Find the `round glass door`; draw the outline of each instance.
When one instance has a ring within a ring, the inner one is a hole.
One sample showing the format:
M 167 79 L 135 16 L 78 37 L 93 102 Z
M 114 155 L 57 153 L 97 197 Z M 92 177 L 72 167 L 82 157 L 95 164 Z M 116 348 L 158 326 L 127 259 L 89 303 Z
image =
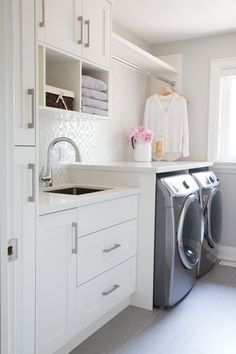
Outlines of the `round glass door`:
M 179 255 L 184 266 L 189 269 L 193 268 L 198 262 L 200 257 L 201 247 L 203 237 L 204 227 L 202 211 L 199 201 L 195 195 L 191 195 L 187 197 L 182 209 L 179 221 L 178 234 L 177 233 Z
M 219 244 L 221 240 L 222 218 L 222 209 L 221 194 L 218 188 L 217 187 L 212 190 L 212 192 L 208 200 L 207 207 L 207 227 L 208 235 L 206 235 L 208 240 L 209 245 L 213 248 L 215 245 Z

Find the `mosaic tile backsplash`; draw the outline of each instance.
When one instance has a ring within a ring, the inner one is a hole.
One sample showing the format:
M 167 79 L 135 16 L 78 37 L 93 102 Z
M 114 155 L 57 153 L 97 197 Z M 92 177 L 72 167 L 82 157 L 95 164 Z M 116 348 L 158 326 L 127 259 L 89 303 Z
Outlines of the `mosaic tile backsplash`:
M 150 83 L 146 76 L 121 64 L 114 61 L 112 71 L 112 113 L 109 120 L 100 119 L 102 120 L 88 118 L 81 114 L 49 110 L 40 110 L 39 117 L 39 160 L 40 170 L 46 166 L 47 150 L 48 146 L 53 139 L 64 136 L 71 138 L 77 145 L 80 151 L 82 162 L 90 162 L 122 161 L 133 159 L 133 151 L 130 144 L 129 135 L 132 128 L 142 124 L 145 101 L 149 93 L 149 87 Z M 69 182 L 69 176 L 65 165 L 74 161 L 74 154 L 73 149 L 68 143 L 60 143 L 54 146 L 52 154 L 53 168 L 53 176 L 54 184 L 60 183 Z

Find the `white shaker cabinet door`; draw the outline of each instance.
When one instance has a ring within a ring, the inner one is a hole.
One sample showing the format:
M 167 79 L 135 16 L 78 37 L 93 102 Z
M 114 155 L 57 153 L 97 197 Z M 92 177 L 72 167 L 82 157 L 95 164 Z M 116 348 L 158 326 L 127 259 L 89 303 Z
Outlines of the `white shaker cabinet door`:
M 9 260 L 9 327 L 11 335 L 9 339 L 9 353 L 20 354 L 30 354 L 34 353 L 35 337 L 35 239 L 35 222 L 36 214 L 35 191 L 35 148 L 31 147 L 16 147 L 14 153 L 14 166 L 13 197 L 13 209 L 11 210 L 13 230 L 12 237 L 9 241 L 8 254 L 12 254 Z
M 32 0 L 17 0 L 14 2 L 13 13 L 13 42 L 14 64 L 14 85 L 12 95 L 14 95 L 15 105 L 14 104 L 15 115 L 15 132 L 14 141 L 15 145 L 34 146 L 35 144 L 35 117 L 36 113 L 35 104 L 35 35 L 35 2 Z
M 111 4 L 105 0 L 83 0 L 83 16 L 84 22 L 83 45 L 83 58 L 110 69 L 111 59 Z
M 74 325 L 76 288 L 76 253 L 77 237 L 76 210 L 70 210 L 42 216 L 39 219 L 39 230 L 37 238 L 37 276 L 36 297 L 37 301 L 36 310 L 36 330 L 37 336 L 36 340 L 37 354 L 50 354 L 54 353 L 71 338 Z
M 38 37 L 40 41 L 58 49 L 76 55 L 81 56 L 82 44 L 83 23 L 82 14 L 82 0 L 38 0 Z

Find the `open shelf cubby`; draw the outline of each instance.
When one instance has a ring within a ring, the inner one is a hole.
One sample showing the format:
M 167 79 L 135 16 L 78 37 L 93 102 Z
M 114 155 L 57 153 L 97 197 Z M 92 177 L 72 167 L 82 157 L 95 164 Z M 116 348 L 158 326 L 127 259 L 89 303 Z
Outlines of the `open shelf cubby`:
M 99 118 L 106 119 L 109 117 L 110 109 L 110 72 L 92 64 L 84 62 L 78 58 L 59 52 L 53 49 L 42 46 L 39 46 L 39 57 L 38 61 L 39 67 L 39 103 L 40 109 L 60 110 L 60 113 L 63 113 L 63 109 L 52 107 L 48 107 L 46 104 L 46 96 L 47 86 L 58 88 L 62 91 L 70 91 L 74 93 L 73 110 L 76 113 L 82 113 L 84 117 L 91 118 Z M 82 75 L 87 75 L 97 79 L 101 80 L 107 84 L 108 88 L 107 92 L 108 96 L 108 109 L 107 116 L 103 116 L 94 114 L 83 113 L 82 112 Z

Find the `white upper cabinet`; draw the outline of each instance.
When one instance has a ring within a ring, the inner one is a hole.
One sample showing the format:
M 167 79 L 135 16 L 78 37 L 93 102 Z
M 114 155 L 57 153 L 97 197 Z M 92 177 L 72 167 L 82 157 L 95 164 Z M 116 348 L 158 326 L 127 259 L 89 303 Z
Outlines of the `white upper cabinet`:
M 38 37 L 41 42 L 65 52 L 75 55 L 104 67 L 109 68 L 111 59 L 111 4 L 106 0 L 38 0 L 38 15 L 39 25 Z
M 83 37 L 83 57 L 89 60 L 108 68 L 110 67 L 111 53 L 111 5 L 105 0 L 85 0 L 83 3 L 83 15 L 85 27 Z
M 50 45 L 54 47 L 76 55 L 81 55 L 82 51 L 82 34 L 83 30 L 82 25 L 82 1 L 78 0 L 39 0 L 39 34 L 38 36 L 39 40 Z
M 15 145 L 34 146 L 35 144 L 35 119 L 36 115 L 35 102 L 35 24 L 35 12 L 34 1 L 30 0 L 17 0 L 14 4 L 14 19 L 13 23 L 14 39 L 14 80 L 15 112 L 15 134 L 14 139 Z

